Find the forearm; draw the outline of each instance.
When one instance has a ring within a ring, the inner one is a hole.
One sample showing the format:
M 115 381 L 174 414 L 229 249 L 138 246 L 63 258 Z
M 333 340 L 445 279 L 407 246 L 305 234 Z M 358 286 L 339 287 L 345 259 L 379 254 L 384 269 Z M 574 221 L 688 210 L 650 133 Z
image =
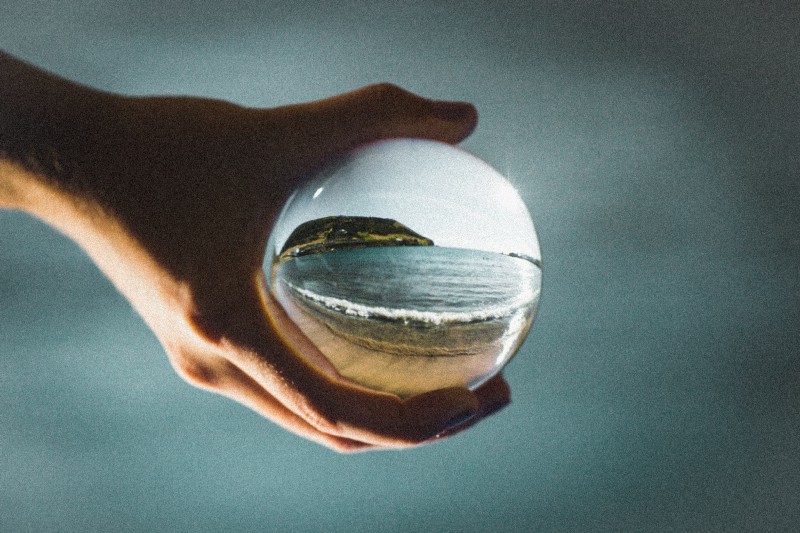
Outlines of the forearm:
M 98 173 L 99 169 L 108 156 L 110 138 L 107 132 L 117 97 L 81 86 L 48 73 L 0 52 L 0 206 L 23 209 L 34 214 L 47 192 L 68 191 L 81 194 Z
M 98 192 L 113 174 L 109 157 L 114 151 L 112 143 L 119 143 L 119 137 L 113 134 L 114 114 L 122 98 L 88 88 L 43 71 L 0 51 L 0 206 L 26 211 L 75 240 L 97 260 L 97 248 L 101 243 L 99 232 L 94 230 L 109 223 Z
M 114 214 L 106 199 L 115 195 L 124 175 L 125 153 L 121 155 L 131 128 L 122 119 L 126 98 L 90 89 L 47 73 L 0 52 L 0 207 L 24 210 L 68 236 L 83 248 L 126 296 L 133 300 L 153 299 L 136 293 L 136 276 L 158 271 L 139 244 L 129 236 L 127 229 Z M 136 161 L 127 161 L 131 167 Z

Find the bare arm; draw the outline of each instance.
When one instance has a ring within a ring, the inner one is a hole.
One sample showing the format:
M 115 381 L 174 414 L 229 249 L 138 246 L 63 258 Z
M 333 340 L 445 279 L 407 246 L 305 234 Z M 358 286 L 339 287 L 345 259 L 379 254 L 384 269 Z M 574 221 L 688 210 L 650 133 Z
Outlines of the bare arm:
M 190 383 L 232 398 L 299 435 L 340 451 L 417 445 L 475 422 L 509 402 L 509 388 L 499 376 L 474 392 L 456 388 L 437 391 L 406 400 L 343 383 L 313 367 L 289 346 L 315 350 L 263 287 L 262 262 L 266 240 L 273 221 L 286 197 L 310 170 L 335 155 L 365 142 L 390 137 L 422 137 L 456 143 L 474 129 L 476 114 L 470 105 L 426 100 L 389 85 L 377 85 L 321 101 L 266 110 L 249 109 L 221 101 L 181 97 L 132 98 L 109 94 L 74 84 L 0 53 L 0 206 L 28 211 L 76 241 L 134 306 L 160 340 L 177 371 Z

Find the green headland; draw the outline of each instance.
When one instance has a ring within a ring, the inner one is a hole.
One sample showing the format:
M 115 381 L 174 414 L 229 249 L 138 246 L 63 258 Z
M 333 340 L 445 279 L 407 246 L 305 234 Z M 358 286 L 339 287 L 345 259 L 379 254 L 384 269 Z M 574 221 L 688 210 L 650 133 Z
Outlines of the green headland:
M 433 241 L 419 234 L 402 224 L 392 219 L 372 217 L 344 216 L 333 216 L 307 221 L 300 225 L 291 233 L 279 255 L 278 263 L 288 258 L 337 250 L 372 247 L 399 246 L 433 246 Z

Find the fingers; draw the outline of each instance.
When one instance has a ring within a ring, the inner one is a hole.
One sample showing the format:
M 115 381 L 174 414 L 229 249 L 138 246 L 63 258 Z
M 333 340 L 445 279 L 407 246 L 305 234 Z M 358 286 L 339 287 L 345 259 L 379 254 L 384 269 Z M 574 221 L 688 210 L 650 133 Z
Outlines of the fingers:
M 484 417 L 495 413 L 509 405 L 511 401 L 511 392 L 510 387 L 504 378 L 502 374 L 498 374 L 474 391 L 478 397 L 482 407 L 481 413 Z
M 368 86 L 355 91 L 309 104 L 305 108 L 311 111 L 318 123 L 326 124 L 336 141 L 347 144 L 397 137 L 419 137 L 451 143 L 456 143 L 467 137 L 477 124 L 477 112 L 471 104 L 459 102 L 435 101 L 418 96 L 394 85 L 385 83 Z
M 220 326 L 225 335 L 206 340 L 206 349 L 183 350 L 167 347 L 173 363 L 180 374 L 191 383 L 234 399 L 296 434 L 339 452 L 349 452 L 383 448 L 394 449 L 419 445 L 456 434 L 506 405 L 510 397 L 508 385 L 499 375 L 473 392 L 460 388 L 441 389 L 403 400 L 394 395 L 372 391 L 337 379 L 334 372 L 326 373 L 311 362 L 322 356 L 289 318 L 281 306 L 267 293 L 262 275 L 250 297 L 239 293 L 236 315 L 228 314 L 229 321 Z
M 257 386 L 226 383 L 216 389 L 222 391 L 236 389 L 238 397 L 244 395 L 249 404 L 261 406 L 259 411 L 266 416 L 286 417 L 286 413 L 270 406 L 280 404 L 294 415 L 286 420 L 300 420 L 321 434 L 382 447 L 400 447 L 416 445 L 426 441 L 480 412 L 481 406 L 477 395 L 463 388 L 438 390 L 406 400 L 390 394 L 377 392 L 342 381 L 314 366 L 308 356 L 323 357 L 312 352 L 316 349 L 266 290 L 264 276 L 259 276 L 249 294 L 238 293 L 236 309 L 227 314 L 226 323 L 215 329 L 226 332 L 224 336 L 208 340 L 219 355 L 243 371 Z M 292 422 L 292 427 L 306 427 Z M 208 372 L 193 372 L 202 376 Z M 256 399 L 263 394 L 264 400 Z
M 195 345 L 195 347 L 165 345 L 172 366 L 181 378 L 193 386 L 222 395 L 243 405 L 274 422 L 288 431 L 341 453 L 349 453 L 371 449 L 372 445 L 321 432 L 286 407 L 251 377 L 222 355 Z
M 478 413 L 480 406 L 476 396 L 465 389 L 457 388 L 434 391 L 404 401 L 394 395 L 376 392 L 337 380 L 304 363 L 309 354 L 317 350 L 264 287 L 260 294 L 263 307 L 261 315 L 269 317 L 270 327 L 265 331 L 273 336 L 270 355 L 276 367 L 283 369 L 279 386 L 290 382 L 291 386 L 284 394 L 276 394 L 289 408 L 324 432 L 381 446 L 403 446 L 416 444 L 431 438 L 454 424 Z M 265 384 L 274 380 L 270 374 L 275 371 L 270 365 L 253 368 L 252 362 L 250 367 L 255 372 L 254 377 Z M 325 357 L 315 353 L 312 357 Z
M 309 440 L 341 453 L 348 453 L 364 451 L 374 448 L 373 445 L 342 437 L 322 432 L 317 429 L 282 404 L 270 394 L 253 379 L 241 370 L 231 365 L 229 372 L 217 392 L 247 407 L 289 431 Z
M 480 409 L 478 415 L 462 424 L 446 430 L 436 438 L 445 438 L 450 437 L 471 427 L 481 420 L 494 414 L 506 407 L 511 401 L 510 387 L 501 374 L 498 374 L 474 391 L 478 399 L 480 405 Z
M 314 161 L 319 163 L 364 143 L 390 138 L 409 137 L 422 138 L 455 144 L 467 137 L 477 125 L 477 112 L 471 104 L 460 102 L 435 101 L 420 97 L 391 84 L 377 84 L 365 87 L 352 92 L 311 103 L 289 106 L 272 111 L 273 115 L 280 117 L 290 149 L 298 152 L 306 162 Z
M 429 441 L 435 437 L 476 417 L 481 408 L 475 395 L 463 388 L 452 388 L 433 391 L 405 400 L 382 396 L 369 391 L 350 390 L 345 386 L 331 389 L 332 394 L 319 407 L 321 411 L 334 415 L 336 422 L 334 433 L 353 439 L 386 447 L 400 447 L 413 446 Z

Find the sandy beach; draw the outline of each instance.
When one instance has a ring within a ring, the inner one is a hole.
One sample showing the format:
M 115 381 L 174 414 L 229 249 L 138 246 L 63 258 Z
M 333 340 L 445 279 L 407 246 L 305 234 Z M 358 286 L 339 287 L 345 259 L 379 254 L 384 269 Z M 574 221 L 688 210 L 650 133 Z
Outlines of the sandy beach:
M 397 338 L 397 325 L 392 331 L 384 330 L 382 338 L 379 331 L 377 341 L 362 338 L 360 342 L 354 342 L 334 332 L 319 316 L 300 305 L 297 300 L 282 284 L 278 284 L 277 297 L 292 319 L 339 371 L 342 376 L 368 387 L 393 393 L 406 397 L 430 390 L 452 386 L 466 386 L 490 372 L 498 358 L 507 358 L 509 351 L 513 353 L 498 336 L 497 325 L 478 324 L 465 326 L 454 335 L 425 335 L 431 350 L 426 354 L 419 348 L 409 346 L 418 339 L 389 341 L 391 336 Z M 447 348 L 448 341 L 453 343 L 453 348 Z M 459 343 L 455 341 L 459 337 L 463 340 Z M 483 349 L 477 350 L 479 343 Z M 371 341 L 373 348 L 367 346 Z

